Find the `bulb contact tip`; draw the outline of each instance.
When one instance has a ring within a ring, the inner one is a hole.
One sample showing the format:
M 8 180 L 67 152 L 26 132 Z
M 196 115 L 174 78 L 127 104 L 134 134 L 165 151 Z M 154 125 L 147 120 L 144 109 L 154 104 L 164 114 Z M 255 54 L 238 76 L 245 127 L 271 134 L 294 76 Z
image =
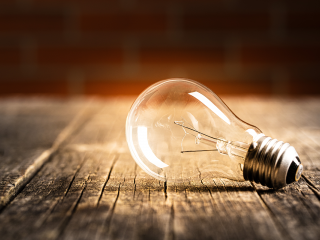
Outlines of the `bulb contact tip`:
M 245 179 L 267 186 L 271 188 L 281 188 L 291 183 L 299 180 L 301 176 L 303 170 L 303 166 L 297 153 L 295 149 L 287 143 L 270 138 L 271 137 L 262 136 L 256 141 L 251 144 L 245 159 L 244 166 L 243 174 Z
M 295 179 L 295 181 L 298 181 L 300 178 L 303 170 L 303 166 L 304 165 L 300 164 L 296 172 Z

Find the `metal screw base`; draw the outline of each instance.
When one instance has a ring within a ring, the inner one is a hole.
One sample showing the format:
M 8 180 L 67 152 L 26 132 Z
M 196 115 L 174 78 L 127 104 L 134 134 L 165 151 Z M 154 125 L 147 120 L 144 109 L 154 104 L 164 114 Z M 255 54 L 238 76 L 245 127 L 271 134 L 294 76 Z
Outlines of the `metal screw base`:
M 298 155 L 294 148 L 287 143 L 270 138 L 271 137 L 261 136 L 258 140 L 253 142 L 250 146 L 244 163 L 244 168 L 243 172 L 245 180 L 249 180 L 267 186 L 271 188 L 281 188 L 292 182 L 299 180 L 303 168 Z

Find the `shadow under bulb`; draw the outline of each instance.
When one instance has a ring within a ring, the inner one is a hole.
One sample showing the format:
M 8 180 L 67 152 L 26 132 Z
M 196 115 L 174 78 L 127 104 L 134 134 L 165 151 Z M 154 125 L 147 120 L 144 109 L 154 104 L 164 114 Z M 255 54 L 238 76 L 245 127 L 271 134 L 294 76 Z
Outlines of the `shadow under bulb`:
M 298 155 L 294 148 L 287 143 L 265 136 L 260 129 L 239 119 L 225 104 L 219 97 L 208 88 L 197 82 L 184 79 L 168 79 L 154 84 L 145 90 L 134 102 L 128 114 L 126 124 L 126 137 L 132 156 L 141 168 L 150 175 L 160 180 L 178 182 L 201 173 L 201 177 L 224 178 L 240 181 L 249 180 L 273 188 L 281 188 L 295 181 L 299 181 L 303 168 Z

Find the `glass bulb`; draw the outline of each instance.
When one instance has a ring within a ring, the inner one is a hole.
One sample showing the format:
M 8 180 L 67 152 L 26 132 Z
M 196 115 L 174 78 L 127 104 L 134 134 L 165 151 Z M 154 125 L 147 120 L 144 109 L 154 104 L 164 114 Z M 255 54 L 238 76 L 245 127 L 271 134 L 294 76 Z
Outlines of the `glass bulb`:
M 126 137 L 131 154 L 139 166 L 150 175 L 160 180 L 179 182 L 201 173 L 201 177 L 226 178 L 238 181 L 250 180 L 274 188 L 280 188 L 299 179 L 303 168 L 298 155 L 293 147 L 288 144 L 265 136 L 260 129 L 239 119 L 225 104 L 219 97 L 208 88 L 197 82 L 185 79 L 168 79 L 154 84 L 145 90 L 134 102 L 128 114 L 126 124 Z

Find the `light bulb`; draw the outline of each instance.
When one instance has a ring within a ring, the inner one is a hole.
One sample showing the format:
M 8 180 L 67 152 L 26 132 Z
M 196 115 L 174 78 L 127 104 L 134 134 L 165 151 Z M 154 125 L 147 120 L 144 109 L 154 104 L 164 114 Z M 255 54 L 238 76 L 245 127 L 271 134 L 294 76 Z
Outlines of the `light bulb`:
M 128 114 L 126 124 L 126 137 L 130 151 L 134 159 L 141 168 L 150 175 L 160 180 L 179 182 L 201 173 L 201 177 L 226 178 L 238 181 L 250 180 L 274 188 L 280 188 L 299 179 L 303 168 L 298 155 L 294 148 L 287 143 L 265 136 L 260 129 L 239 119 L 225 104 L 219 97 L 208 88 L 197 82 L 185 79 L 168 79 L 154 84 L 145 90 L 134 102 Z

